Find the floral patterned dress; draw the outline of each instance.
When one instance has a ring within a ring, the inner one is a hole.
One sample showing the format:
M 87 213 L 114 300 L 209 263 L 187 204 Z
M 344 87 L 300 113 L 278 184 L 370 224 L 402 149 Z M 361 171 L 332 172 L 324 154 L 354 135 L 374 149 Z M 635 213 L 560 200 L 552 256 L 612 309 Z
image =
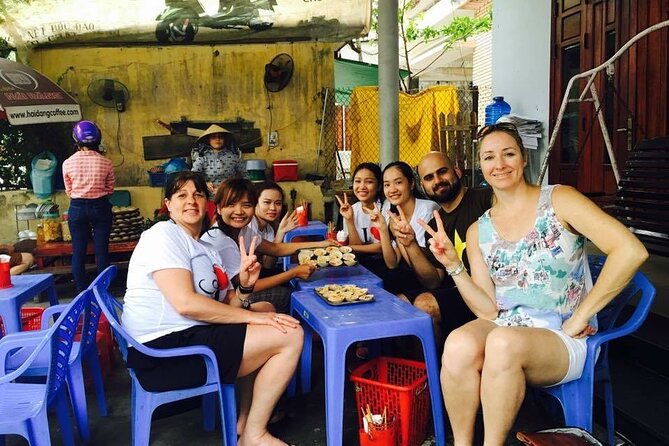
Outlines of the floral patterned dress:
M 591 287 L 591 281 L 585 249 L 585 237 L 571 232 L 562 226 L 555 213 L 551 199 L 555 185 L 541 187 L 535 223 L 531 231 L 518 241 L 512 242 L 503 239 L 494 227 L 489 209 L 478 219 L 479 229 L 479 244 L 483 257 L 495 286 L 495 295 L 499 314 L 495 322 L 502 326 L 523 326 L 561 330 L 562 322 L 570 316 Z

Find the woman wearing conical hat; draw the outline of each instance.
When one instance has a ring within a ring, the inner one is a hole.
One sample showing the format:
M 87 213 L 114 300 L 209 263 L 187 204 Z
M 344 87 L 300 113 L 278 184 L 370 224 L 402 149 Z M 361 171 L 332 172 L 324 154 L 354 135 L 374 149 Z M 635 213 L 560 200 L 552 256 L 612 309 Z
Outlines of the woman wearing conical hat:
M 198 157 L 193 159 L 192 171 L 199 172 L 204 175 L 210 192 L 214 192 L 220 183 L 226 179 L 235 177 L 248 178 L 244 160 L 241 159 L 240 152 L 234 141 L 232 133 L 224 128 L 214 124 L 207 128 L 197 141 L 197 146 L 193 151 L 194 155 L 196 152 Z

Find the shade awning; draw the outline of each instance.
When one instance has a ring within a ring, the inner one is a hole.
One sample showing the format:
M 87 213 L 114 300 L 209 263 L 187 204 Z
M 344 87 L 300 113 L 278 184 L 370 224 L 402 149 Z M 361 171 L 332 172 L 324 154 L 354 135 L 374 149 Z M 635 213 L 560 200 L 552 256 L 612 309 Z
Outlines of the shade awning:
M 60 122 L 69 122 L 81 120 L 81 112 L 80 107 L 76 100 L 55 83 L 37 71 L 25 65 L 9 60 L 0 58 L 0 117 L 4 114 L 11 125 L 17 125 Z

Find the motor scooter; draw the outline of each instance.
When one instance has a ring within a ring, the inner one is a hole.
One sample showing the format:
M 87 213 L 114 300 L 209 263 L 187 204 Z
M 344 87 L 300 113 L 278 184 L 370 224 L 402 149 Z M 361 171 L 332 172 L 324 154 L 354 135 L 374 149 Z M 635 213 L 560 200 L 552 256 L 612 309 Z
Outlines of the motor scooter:
M 249 28 L 257 31 L 270 28 L 273 24 L 265 15 L 261 18 L 259 10 L 274 11 L 275 0 L 219 0 L 218 11 L 212 12 L 207 11 L 199 0 L 166 0 L 165 9 L 155 18 L 158 22 L 155 33 L 158 43 L 187 43 L 193 41 L 200 26 L 214 29 L 237 28 Z

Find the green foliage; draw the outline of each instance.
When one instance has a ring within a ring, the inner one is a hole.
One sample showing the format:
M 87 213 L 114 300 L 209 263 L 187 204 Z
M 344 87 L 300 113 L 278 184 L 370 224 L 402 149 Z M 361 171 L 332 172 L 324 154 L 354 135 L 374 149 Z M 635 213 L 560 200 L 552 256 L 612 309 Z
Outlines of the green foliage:
M 33 157 L 45 150 L 52 151 L 60 163 L 68 157 L 71 147 L 70 140 L 71 124 L 67 123 L 59 124 L 40 124 L 17 126 L 11 126 L 7 120 L 0 120 L 0 190 L 8 190 L 26 188 L 31 188 L 29 176 Z
M 7 58 L 12 51 L 14 51 L 14 49 L 6 40 L 1 37 L 0 38 L 0 58 Z
M 492 29 L 492 15 L 491 11 L 480 17 L 454 17 L 449 24 L 439 28 L 428 26 L 420 27 L 424 14 L 419 14 L 411 18 L 407 15 L 418 2 L 417 0 L 399 0 L 398 11 L 399 37 L 402 42 L 402 50 L 407 68 L 411 73 L 410 60 L 410 54 L 413 48 L 410 44 L 415 43 L 427 42 L 437 39 L 444 39 L 442 52 L 446 52 L 459 42 L 463 42 L 472 37 Z M 371 29 L 378 35 L 378 0 L 374 0 L 373 4 Z M 411 85 L 411 79 L 417 76 L 421 73 L 419 72 L 409 74 L 407 85 Z
M 479 18 L 461 17 L 455 17 L 452 22 L 445 26 L 437 29 L 430 27 L 417 30 L 416 34 L 411 36 L 407 35 L 407 40 L 410 42 L 420 39 L 423 41 L 427 41 L 442 37 L 446 39 L 445 46 L 453 46 L 456 42 L 465 41 L 469 38 L 478 34 L 489 31 L 492 26 L 492 15 L 489 13 L 484 16 Z

